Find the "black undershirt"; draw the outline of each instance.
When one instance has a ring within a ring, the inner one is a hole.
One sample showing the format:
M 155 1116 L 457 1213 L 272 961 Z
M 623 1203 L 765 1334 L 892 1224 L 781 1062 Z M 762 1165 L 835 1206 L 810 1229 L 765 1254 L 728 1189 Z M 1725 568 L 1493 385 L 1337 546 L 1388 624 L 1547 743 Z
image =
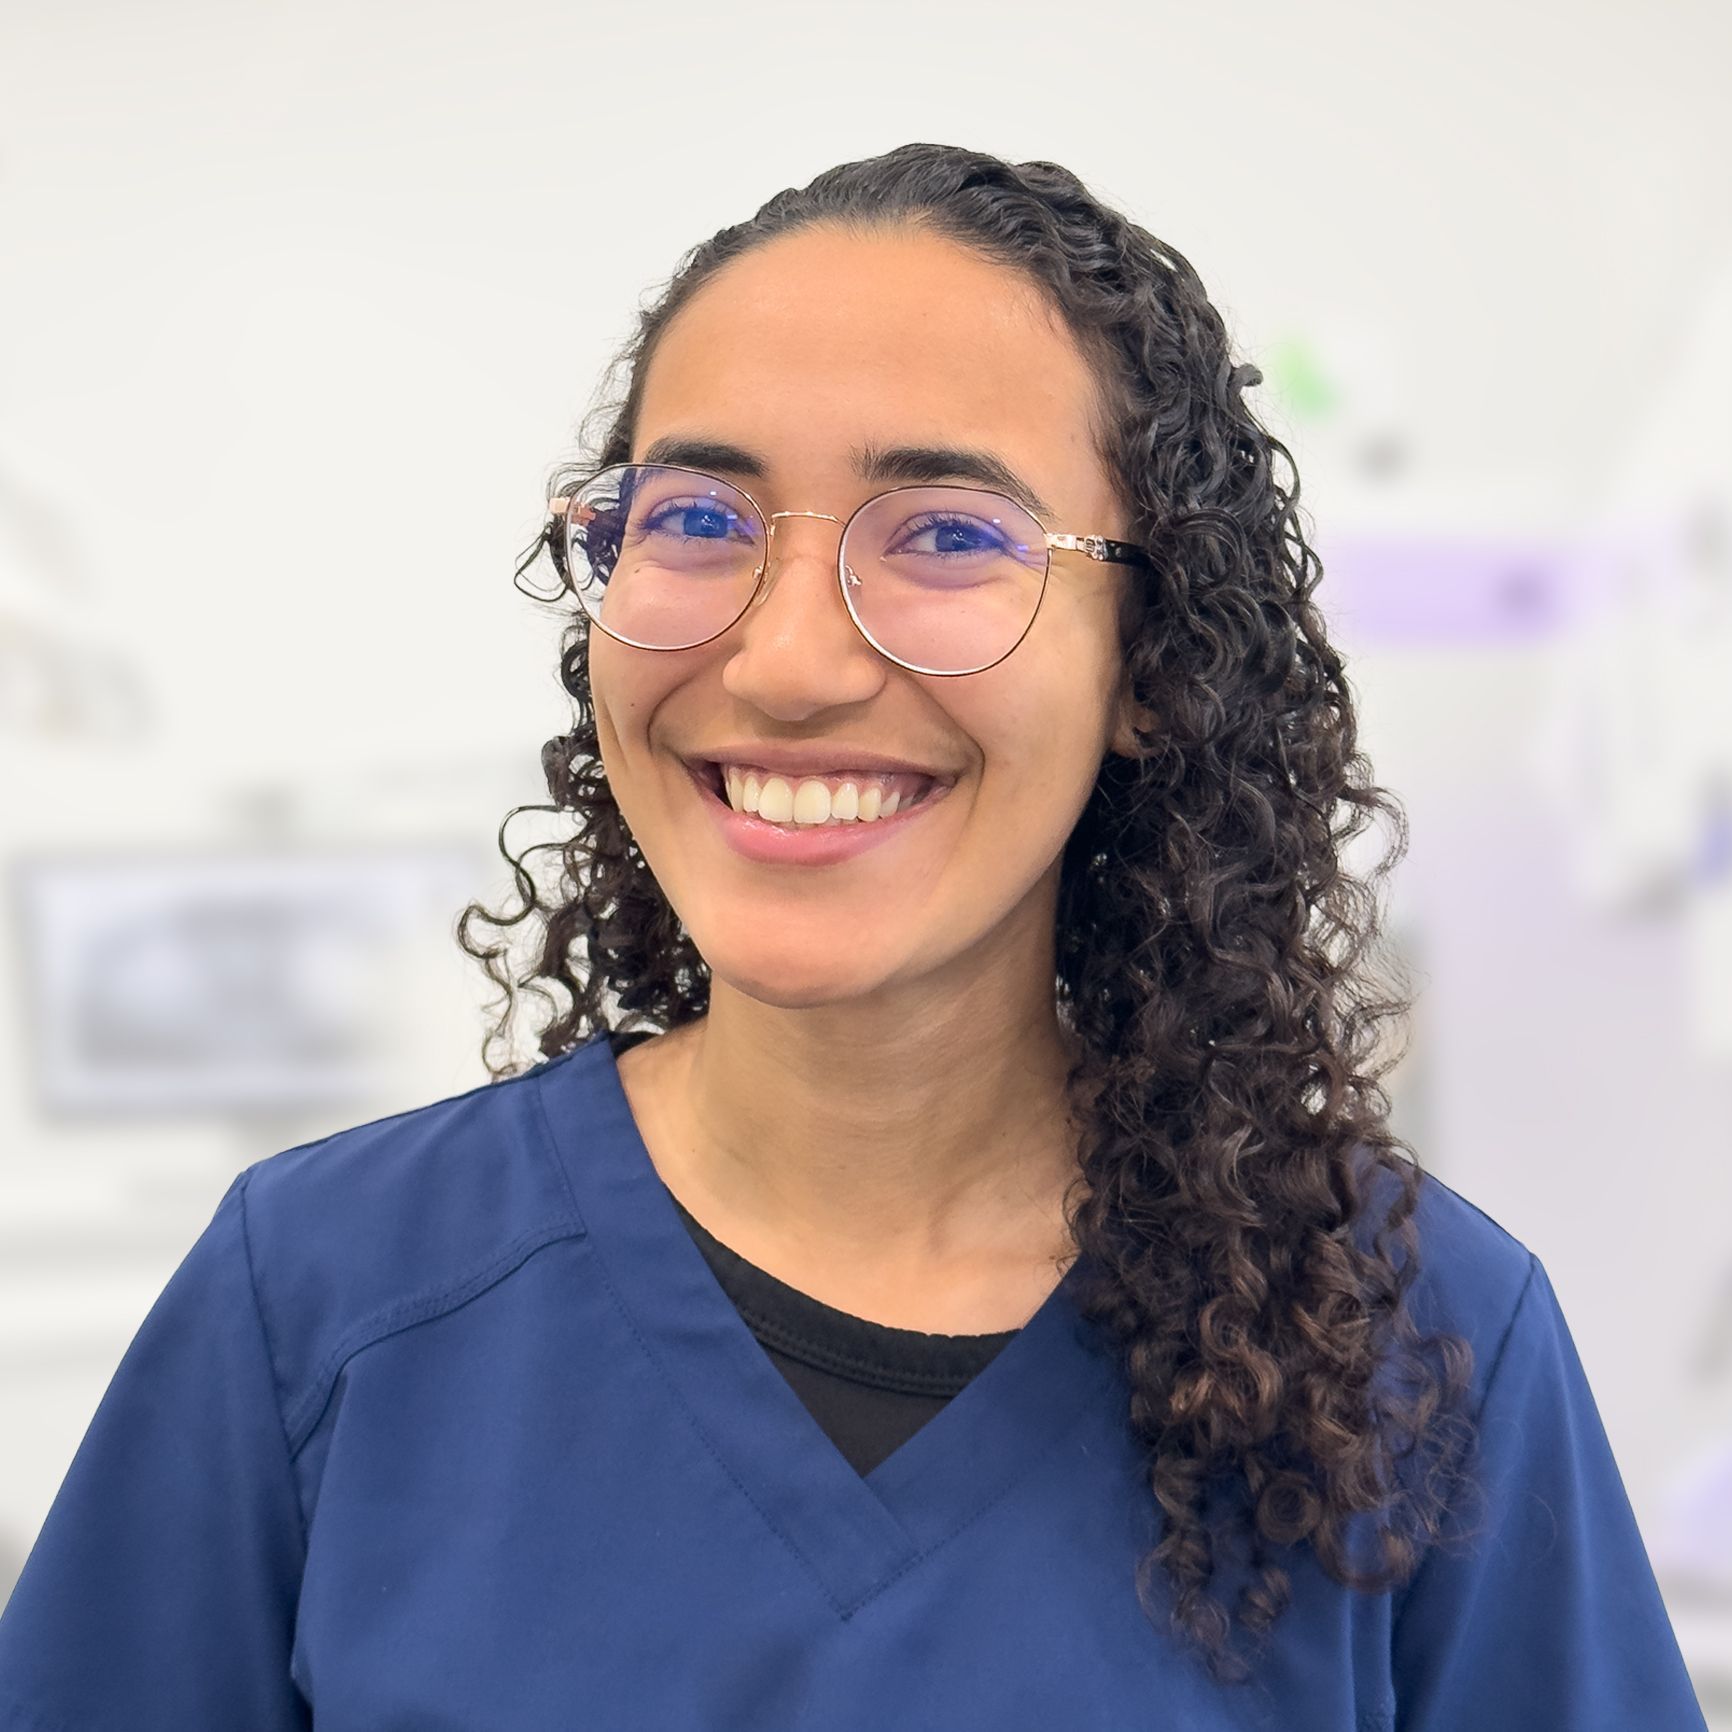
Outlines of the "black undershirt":
M 866 1475 L 932 1417 L 996 1356 L 1017 1331 L 967 1335 L 932 1334 L 882 1325 L 826 1305 L 764 1271 L 715 1238 L 669 1190 L 670 1200 L 724 1290 L 766 1353 L 825 1432 L 860 1474 Z M 612 1035 L 615 1056 L 649 1034 Z

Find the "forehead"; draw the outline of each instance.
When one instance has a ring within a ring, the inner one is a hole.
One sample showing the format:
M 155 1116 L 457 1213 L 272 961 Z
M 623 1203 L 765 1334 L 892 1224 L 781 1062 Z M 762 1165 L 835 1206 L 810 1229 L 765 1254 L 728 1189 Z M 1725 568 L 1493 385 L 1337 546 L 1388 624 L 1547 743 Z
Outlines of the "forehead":
M 1100 480 L 1092 445 L 1093 380 L 1074 339 L 1030 279 L 940 236 L 901 230 L 866 235 L 815 227 L 777 238 L 731 261 L 703 286 L 665 329 L 643 380 L 636 443 L 670 430 L 740 436 L 779 454 L 792 439 L 815 461 L 867 438 L 968 440 L 1044 471 L 1058 493 L 1094 492 Z

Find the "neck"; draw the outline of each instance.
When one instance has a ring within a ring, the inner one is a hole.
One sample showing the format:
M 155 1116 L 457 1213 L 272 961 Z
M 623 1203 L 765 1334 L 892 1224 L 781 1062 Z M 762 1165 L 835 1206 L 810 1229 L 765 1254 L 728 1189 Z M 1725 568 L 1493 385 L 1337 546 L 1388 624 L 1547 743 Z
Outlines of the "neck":
M 623 1056 L 619 1069 L 659 1173 L 680 1201 L 725 1244 L 805 1291 L 863 1315 L 945 1317 L 906 1326 L 960 1332 L 1015 1326 L 1056 1280 L 1074 1249 L 1062 1214 L 1066 1187 L 1076 1175 L 1075 1142 L 1063 1088 L 1070 1047 L 1047 990 L 1008 1007 L 1002 980 L 987 981 L 934 1012 L 930 1003 L 849 1001 L 797 1010 L 765 1005 L 716 981 L 708 1015 Z

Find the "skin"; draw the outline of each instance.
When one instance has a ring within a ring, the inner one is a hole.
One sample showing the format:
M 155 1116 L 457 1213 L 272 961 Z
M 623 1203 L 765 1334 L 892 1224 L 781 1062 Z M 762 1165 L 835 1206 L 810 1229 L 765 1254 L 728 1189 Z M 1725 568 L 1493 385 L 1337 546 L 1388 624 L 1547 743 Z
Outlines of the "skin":
M 722 637 L 685 652 L 646 652 L 592 631 L 589 656 L 603 764 L 628 824 L 714 976 L 708 1017 L 622 1054 L 619 1074 L 653 1162 L 670 1189 L 723 1243 L 813 1297 L 879 1323 L 945 1334 L 1020 1328 L 1075 1256 L 1061 1211 L 1077 1148 L 1062 1096 L 1067 1043 L 1053 1006 L 1058 861 L 1108 750 L 1135 750 L 1113 609 L 1130 572 L 1059 551 L 1033 627 L 1009 658 L 982 673 L 949 679 L 914 674 L 885 659 L 856 632 L 836 581 L 836 523 L 779 519 L 765 595 Z M 769 510 L 848 512 L 885 485 L 857 478 L 847 454 L 863 441 L 985 447 L 1010 464 L 1052 506 L 1049 528 L 1126 537 L 1125 513 L 1091 439 L 1092 378 L 1075 342 L 1026 279 L 943 238 L 905 230 L 862 237 L 824 228 L 781 237 L 724 266 L 669 325 L 648 367 L 631 458 L 667 434 L 725 440 L 768 457 L 765 478 L 728 474 Z M 751 741 L 862 744 L 958 775 L 955 787 L 902 836 L 845 863 L 818 868 L 751 863 L 723 843 L 680 759 L 717 744 Z

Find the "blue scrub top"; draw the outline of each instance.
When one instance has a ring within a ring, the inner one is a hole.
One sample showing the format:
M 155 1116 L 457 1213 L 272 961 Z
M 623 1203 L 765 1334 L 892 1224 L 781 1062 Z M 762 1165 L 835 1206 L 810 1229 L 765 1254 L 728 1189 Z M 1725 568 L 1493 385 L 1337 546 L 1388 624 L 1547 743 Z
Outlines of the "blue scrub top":
M 605 1037 L 515 1077 L 271 1156 L 241 1172 L 140 1328 L 89 1427 L 0 1623 L 0 1727 L 11 1732 L 896 1732 L 1124 1732 L 1135 1727 L 1329 1732 L 1702 1732 L 1704 1725 L 1580 1362 L 1544 1269 L 1523 1244 L 1429 1175 L 1420 1212 L 1424 1269 L 1409 1298 L 1423 1327 L 1455 1327 L 1476 1349 L 1486 1536 L 1465 1555 L 1435 1548 L 1407 1588 L 1370 1597 L 1334 1585 L 1302 1547 L 1274 1547 L 1293 1591 L 1250 1685 L 1221 1685 L 1137 1604 L 1132 1572 L 1159 1529 L 1126 1420 L 1128 1387 L 1072 1296 L 1080 1263 L 976 1379 L 867 1476 L 854 1471 L 753 1337 L 685 1229 L 639 1135 Z

